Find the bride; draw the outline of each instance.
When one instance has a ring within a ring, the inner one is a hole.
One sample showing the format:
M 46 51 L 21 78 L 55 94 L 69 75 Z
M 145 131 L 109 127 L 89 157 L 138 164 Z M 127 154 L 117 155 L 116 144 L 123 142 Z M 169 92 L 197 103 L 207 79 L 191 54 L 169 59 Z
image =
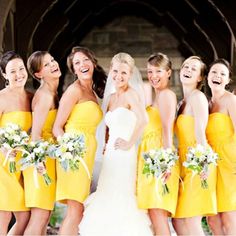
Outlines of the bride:
M 136 168 L 137 154 L 135 145 L 142 133 L 143 129 L 147 122 L 147 118 L 145 110 L 144 95 L 142 88 L 142 78 L 135 65 L 134 60 L 128 53 L 118 53 L 112 59 L 103 102 L 103 110 L 105 114 L 105 123 L 107 127 L 105 138 L 106 143 L 103 161 L 96 192 L 91 195 L 85 202 L 85 209 L 83 218 L 79 226 L 81 236 L 151 236 L 150 221 L 145 211 L 138 209 L 136 201 L 135 188 L 136 190 Z

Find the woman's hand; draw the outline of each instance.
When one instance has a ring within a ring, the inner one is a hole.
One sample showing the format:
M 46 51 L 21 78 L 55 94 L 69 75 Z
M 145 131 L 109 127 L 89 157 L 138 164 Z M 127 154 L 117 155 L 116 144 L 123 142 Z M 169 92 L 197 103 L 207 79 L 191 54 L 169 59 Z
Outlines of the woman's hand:
M 36 168 L 38 173 L 41 175 L 45 174 L 46 172 L 46 167 L 44 162 L 40 162 L 39 164 L 38 162 L 37 168 Z
M 130 149 L 132 145 L 127 141 L 121 138 L 117 138 L 114 144 L 114 147 L 115 149 L 128 150 Z
M 200 179 L 202 180 L 206 180 L 207 179 L 209 175 L 209 171 L 205 172 L 206 171 L 202 171 L 200 174 Z
M 166 171 L 165 174 L 164 172 L 161 178 L 164 184 L 167 182 L 171 175 L 171 172 Z
M 15 158 L 17 154 L 17 151 L 15 150 L 10 150 L 12 151 L 8 154 L 8 151 L 9 153 L 10 149 L 8 149 L 4 147 L 3 146 L 0 150 L 5 157 L 8 155 L 6 154 L 10 155 L 7 157 L 11 158 Z

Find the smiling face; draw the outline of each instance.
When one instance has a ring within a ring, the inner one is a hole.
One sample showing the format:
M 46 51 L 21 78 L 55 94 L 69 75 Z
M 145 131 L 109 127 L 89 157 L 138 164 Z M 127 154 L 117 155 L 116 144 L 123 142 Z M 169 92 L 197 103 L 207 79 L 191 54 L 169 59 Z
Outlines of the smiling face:
M 36 72 L 35 75 L 36 77 L 41 79 L 46 78 L 59 78 L 61 75 L 61 73 L 58 62 L 49 54 L 48 53 L 44 55 L 41 60 L 41 67 L 40 71 Z
M 16 58 L 9 61 L 6 66 L 4 75 L 5 79 L 9 81 L 9 87 L 13 88 L 17 88 L 24 87 L 25 84 L 27 80 L 28 76 L 23 60 L 19 58 Z
M 125 63 L 114 61 L 111 68 L 111 75 L 114 82 L 115 87 L 117 88 L 121 88 L 126 87 L 131 76 L 131 69 L 129 65 Z
M 208 78 L 208 84 L 211 89 L 216 91 L 220 90 L 225 89 L 225 86 L 230 82 L 229 73 L 229 69 L 224 64 L 220 63 L 215 63 L 217 64 L 212 65 L 208 74 L 207 80 Z
M 203 77 L 202 79 L 201 73 L 202 67 L 201 62 L 197 59 L 192 58 L 185 60 L 180 71 L 180 81 L 181 81 L 183 85 L 195 85 L 197 88 L 198 83 L 202 81 Z
M 76 52 L 72 60 L 72 64 L 74 73 L 77 75 L 77 78 L 82 79 L 92 79 L 94 70 L 94 65 L 90 58 L 83 53 L 81 52 Z
M 166 87 L 168 83 L 170 75 L 171 75 L 171 70 L 166 70 L 164 67 L 160 66 L 156 66 L 152 65 L 149 63 L 147 63 L 147 77 L 150 83 L 153 87 L 153 88 L 157 89 Z

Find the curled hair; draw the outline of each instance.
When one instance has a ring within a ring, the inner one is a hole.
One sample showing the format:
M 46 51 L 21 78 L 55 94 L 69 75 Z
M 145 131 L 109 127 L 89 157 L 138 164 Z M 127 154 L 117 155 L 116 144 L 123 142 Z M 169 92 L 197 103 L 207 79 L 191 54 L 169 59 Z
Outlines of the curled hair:
M 43 57 L 47 54 L 49 54 L 49 52 L 45 51 L 37 51 L 33 52 L 30 56 L 27 61 L 27 67 L 30 75 L 34 78 L 38 80 L 39 78 L 36 77 L 35 73 L 36 73 L 40 71 L 42 67 L 42 63 Z
M 206 65 L 201 58 L 202 57 L 196 56 L 191 56 L 186 59 L 185 60 L 182 64 L 181 69 L 183 68 L 186 63 L 190 60 L 198 60 L 200 62 L 201 66 L 200 76 L 202 79 L 199 83 L 198 81 L 197 88 L 198 89 L 200 90 L 202 88 L 205 78 L 206 80 L 207 72 L 207 67 Z
M 80 52 L 87 56 L 92 62 L 94 66 L 94 71 L 92 81 L 93 79 L 93 83 L 92 88 L 98 96 L 99 98 L 103 98 L 104 92 L 107 76 L 103 68 L 99 65 L 98 64 L 96 57 L 95 59 L 95 55 L 89 48 L 77 46 L 72 48 L 71 52 L 67 58 L 67 66 L 70 72 L 74 74 L 75 73 L 73 65 L 73 61 L 74 55 L 78 52 Z
M 162 53 L 158 52 L 159 53 L 155 53 L 151 55 L 150 55 L 147 61 L 147 63 L 148 63 L 153 66 L 159 67 L 163 67 L 167 71 L 172 69 L 172 64 L 170 60 L 167 55 L 166 55 Z

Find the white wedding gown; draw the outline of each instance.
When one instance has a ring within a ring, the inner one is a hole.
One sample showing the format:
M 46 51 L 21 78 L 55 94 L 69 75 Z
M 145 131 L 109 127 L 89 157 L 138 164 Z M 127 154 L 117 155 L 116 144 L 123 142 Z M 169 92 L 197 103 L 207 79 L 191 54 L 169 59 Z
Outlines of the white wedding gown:
M 109 138 L 106 149 L 98 182 L 97 190 L 89 196 L 85 203 L 85 209 L 83 218 L 79 226 L 80 231 L 80 235 L 85 236 L 153 236 L 152 232 L 150 228 L 151 223 L 146 212 L 137 208 L 135 192 L 136 192 L 136 182 L 137 154 L 134 145 L 129 151 L 117 150 L 114 149 L 114 143 L 117 138 L 122 138 L 126 140 L 129 140 L 134 130 L 136 122 L 136 117 L 135 113 L 123 107 L 119 107 L 112 111 L 108 111 L 105 117 L 105 122 L 109 129 Z

